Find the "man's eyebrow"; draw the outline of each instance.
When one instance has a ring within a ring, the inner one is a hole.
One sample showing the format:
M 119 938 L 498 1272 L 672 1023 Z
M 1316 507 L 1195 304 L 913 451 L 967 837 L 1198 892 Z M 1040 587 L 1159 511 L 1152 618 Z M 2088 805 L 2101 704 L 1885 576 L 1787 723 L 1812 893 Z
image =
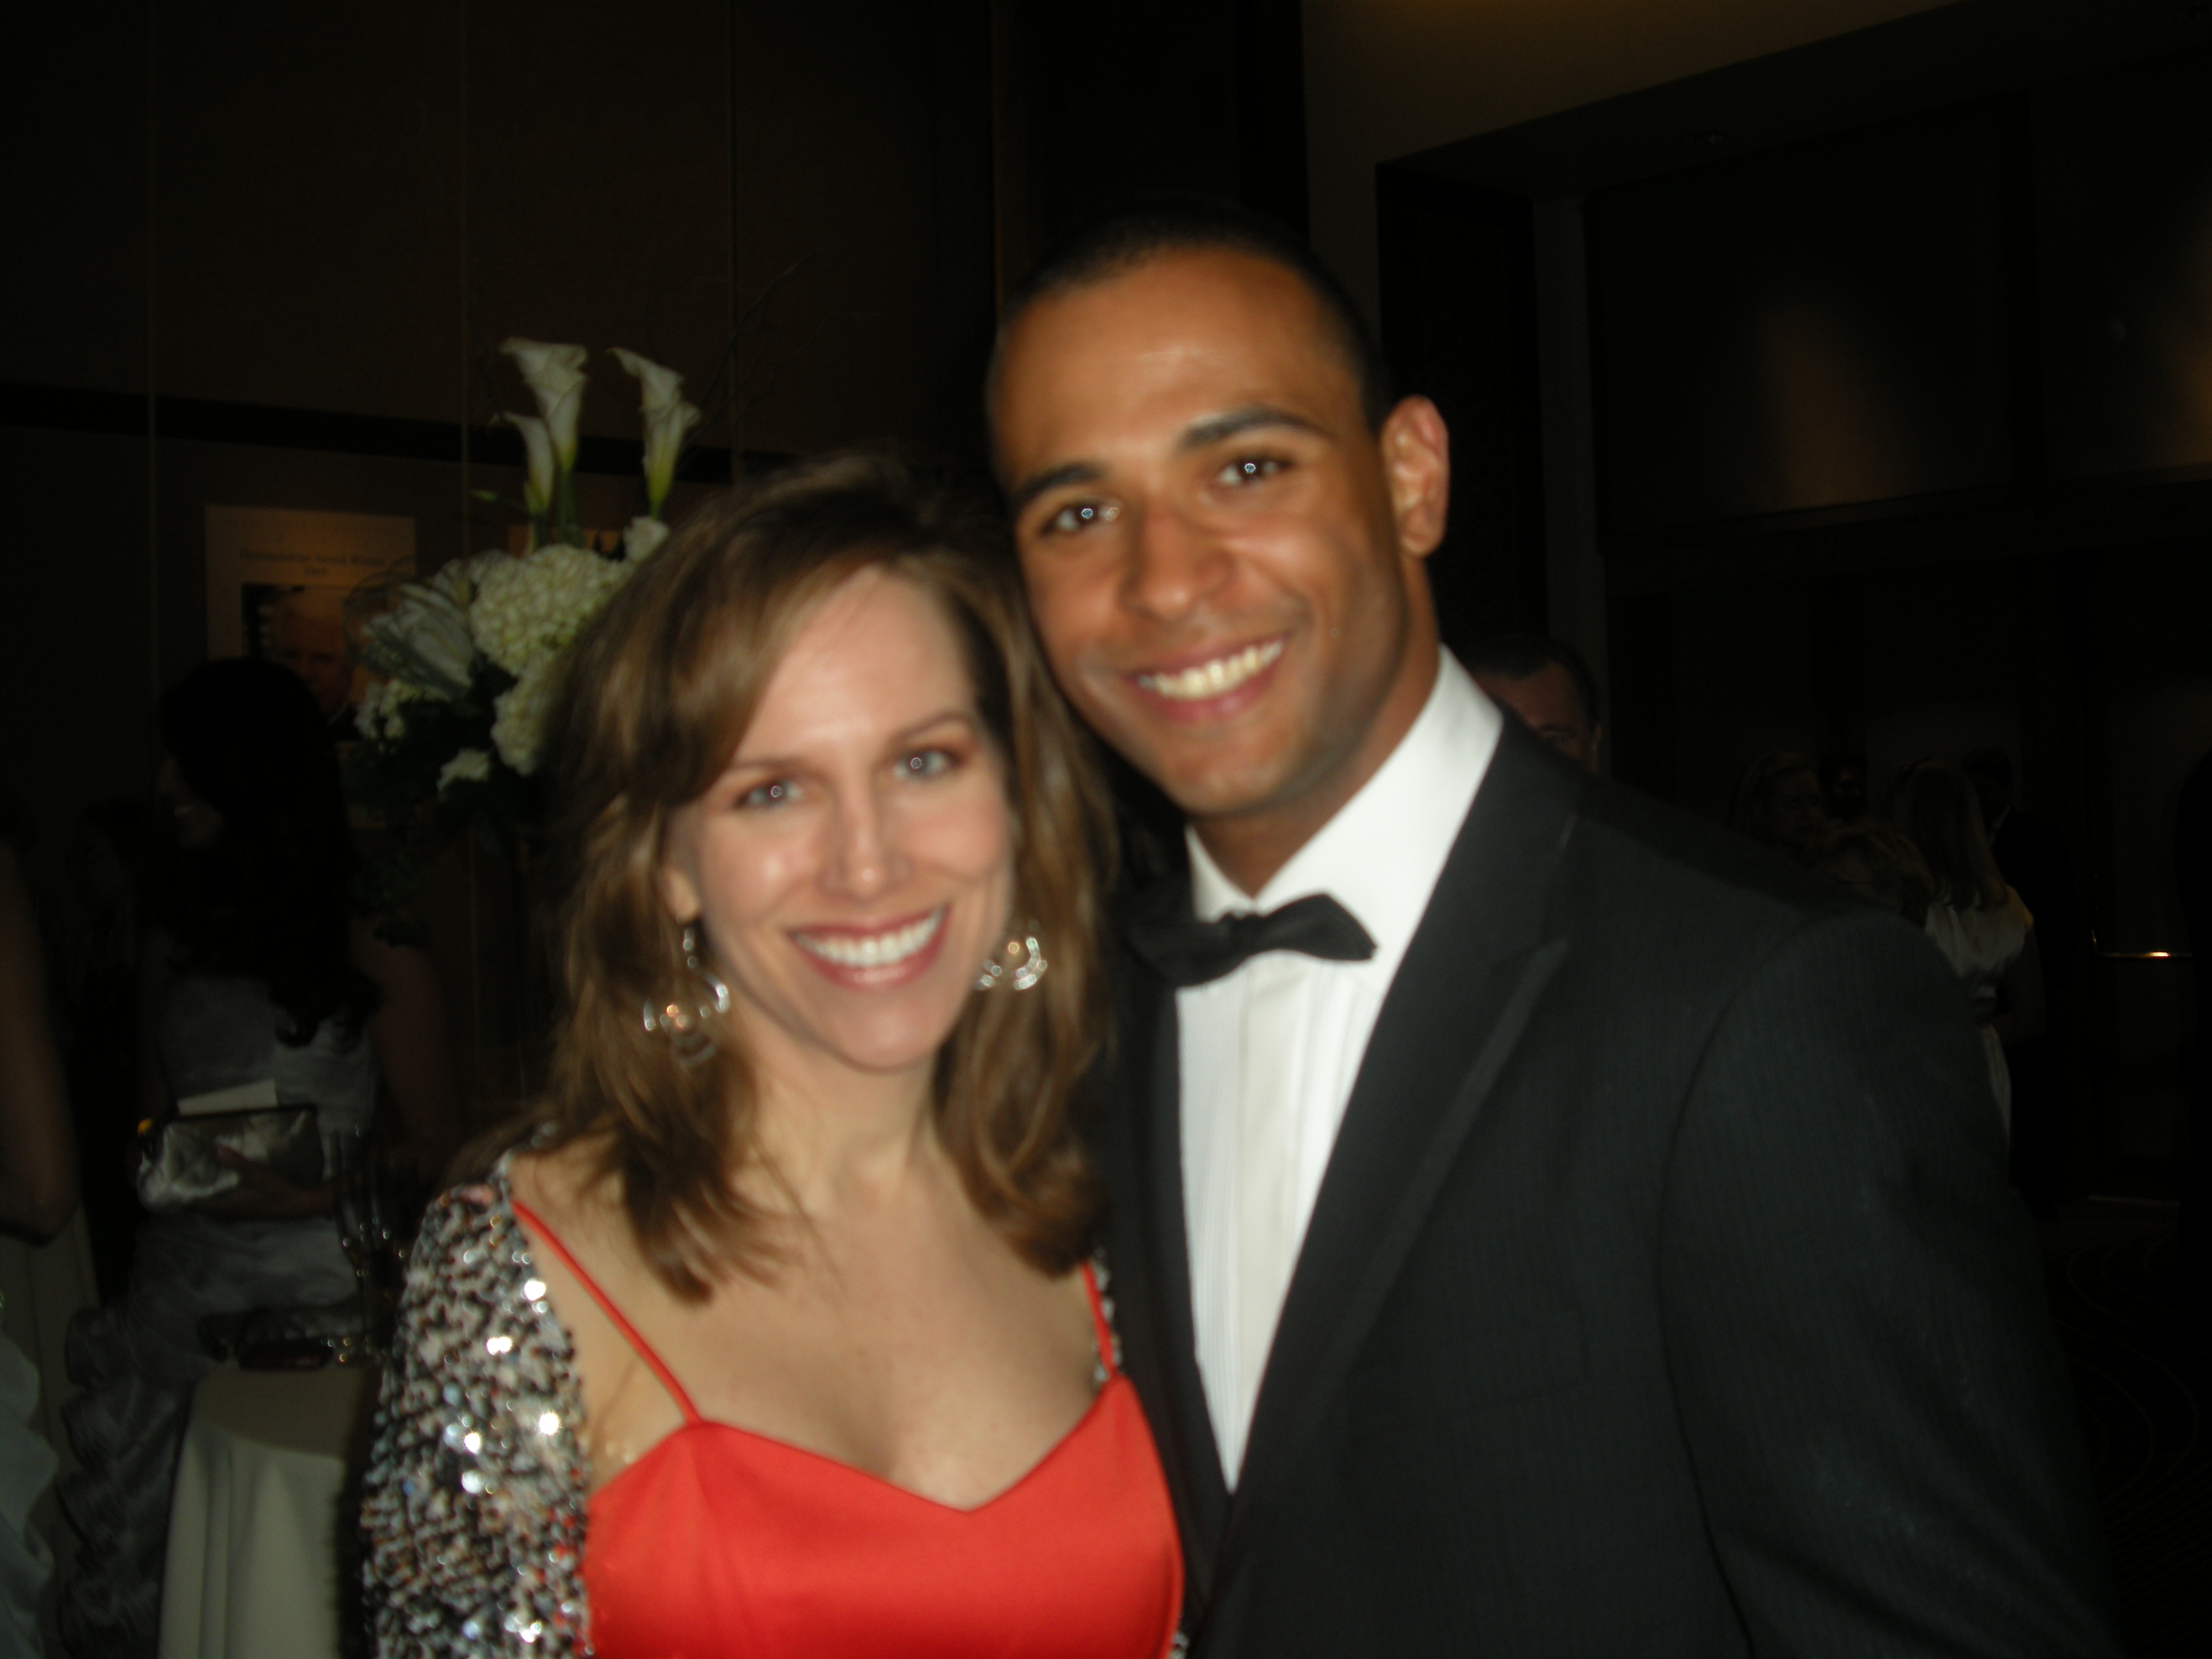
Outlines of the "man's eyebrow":
M 1184 429 L 1176 442 L 1179 453 L 1189 453 L 1251 431 L 1274 428 L 1291 429 L 1320 436 L 1328 435 L 1320 423 L 1284 410 L 1263 405 L 1255 405 L 1200 419 Z M 1017 518 L 1029 504 L 1048 491 L 1070 484 L 1095 482 L 1103 476 L 1104 469 L 1096 462 L 1072 462 L 1035 475 L 1007 492 L 1008 516 Z
M 1276 428 L 1287 428 L 1322 436 L 1327 435 L 1323 428 L 1312 420 L 1275 407 L 1255 405 L 1201 419 L 1183 430 L 1176 447 L 1183 453 L 1194 452 L 1251 431 Z
M 1095 462 L 1072 462 L 1032 477 L 1008 491 L 1007 506 L 1009 517 L 1018 517 L 1029 504 L 1045 492 L 1070 484 L 1095 481 L 1103 475 L 1103 469 Z

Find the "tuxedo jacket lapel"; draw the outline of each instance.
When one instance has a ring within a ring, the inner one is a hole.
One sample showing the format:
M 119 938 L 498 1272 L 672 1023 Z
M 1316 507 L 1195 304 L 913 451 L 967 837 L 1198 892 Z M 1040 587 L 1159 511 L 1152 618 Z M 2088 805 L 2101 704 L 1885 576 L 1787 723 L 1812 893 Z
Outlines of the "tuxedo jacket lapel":
M 1545 915 L 1553 873 L 1571 829 L 1580 781 L 1509 720 L 1486 777 L 1381 1010 L 1313 1213 L 1280 1318 L 1212 1581 L 1218 1589 L 1249 1545 L 1255 1520 L 1318 1426 L 1481 1107 L 1567 950 L 1565 939 L 1545 938 Z

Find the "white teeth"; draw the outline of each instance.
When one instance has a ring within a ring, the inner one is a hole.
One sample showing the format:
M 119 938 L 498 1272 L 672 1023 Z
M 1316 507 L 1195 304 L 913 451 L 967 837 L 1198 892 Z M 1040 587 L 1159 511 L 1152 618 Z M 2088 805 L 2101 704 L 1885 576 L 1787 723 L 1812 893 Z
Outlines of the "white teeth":
M 1223 696 L 1273 663 L 1282 654 L 1283 641 L 1278 639 L 1251 646 L 1240 652 L 1171 674 L 1147 674 L 1138 676 L 1139 684 L 1159 695 L 1176 700 L 1192 701 Z
M 805 950 L 838 966 L 865 969 L 890 966 L 910 957 L 927 945 L 941 926 L 945 912 L 941 907 L 919 921 L 889 933 L 872 936 L 796 934 L 797 940 Z

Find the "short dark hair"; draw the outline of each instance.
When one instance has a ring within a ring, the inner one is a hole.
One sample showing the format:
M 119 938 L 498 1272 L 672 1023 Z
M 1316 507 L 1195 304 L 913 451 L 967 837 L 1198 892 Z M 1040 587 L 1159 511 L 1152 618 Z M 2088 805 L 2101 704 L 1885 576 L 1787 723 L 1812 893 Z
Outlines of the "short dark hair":
M 1363 415 L 1370 431 L 1377 431 L 1396 401 L 1391 374 L 1372 329 L 1340 280 L 1306 245 L 1275 220 L 1232 202 L 1202 196 L 1154 195 L 1138 198 L 1088 222 L 1048 250 L 1012 289 L 1003 304 L 988 384 L 996 386 L 1000 352 L 1012 326 L 1036 301 L 1115 276 L 1169 253 L 1217 250 L 1244 253 L 1279 266 L 1299 278 L 1335 331 L 1358 387 Z
M 1602 723 L 1602 697 L 1595 678 L 1585 659 L 1571 645 L 1547 635 L 1526 632 L 1494 634 L 1477 642 L 1468 653 L 1464 664 L 1471 673 L 1516 680 L 1524 679 L 1554 664 L 1564 669 L 1573 684 L 1586 720 L 1594 730 Z

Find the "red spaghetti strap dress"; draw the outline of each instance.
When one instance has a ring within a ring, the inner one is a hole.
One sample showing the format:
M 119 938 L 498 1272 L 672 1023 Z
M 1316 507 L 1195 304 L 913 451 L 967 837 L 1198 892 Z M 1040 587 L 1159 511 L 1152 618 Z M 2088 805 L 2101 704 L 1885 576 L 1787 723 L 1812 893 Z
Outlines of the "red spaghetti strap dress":
M 1082 1419 L 1017 1484 L 972 1510 L 949 1507 L 826 1456 L 701 1416 L 675 1377 L 541 1220 L 519 1202 L 516 1214 L 573 1272 L 678 1402 L 684 1421 L 590 1498 L 583 1565 L 592 1647 L 599 1659 L 1157 1659 L 1170 1651 L 1181 1605 L 1182 1561 L 1170 1499 L 1133 1384 L 1112 1365 L 1112 1342 L 1094 1277 L 1085 1268 L 1106 1380 Z

